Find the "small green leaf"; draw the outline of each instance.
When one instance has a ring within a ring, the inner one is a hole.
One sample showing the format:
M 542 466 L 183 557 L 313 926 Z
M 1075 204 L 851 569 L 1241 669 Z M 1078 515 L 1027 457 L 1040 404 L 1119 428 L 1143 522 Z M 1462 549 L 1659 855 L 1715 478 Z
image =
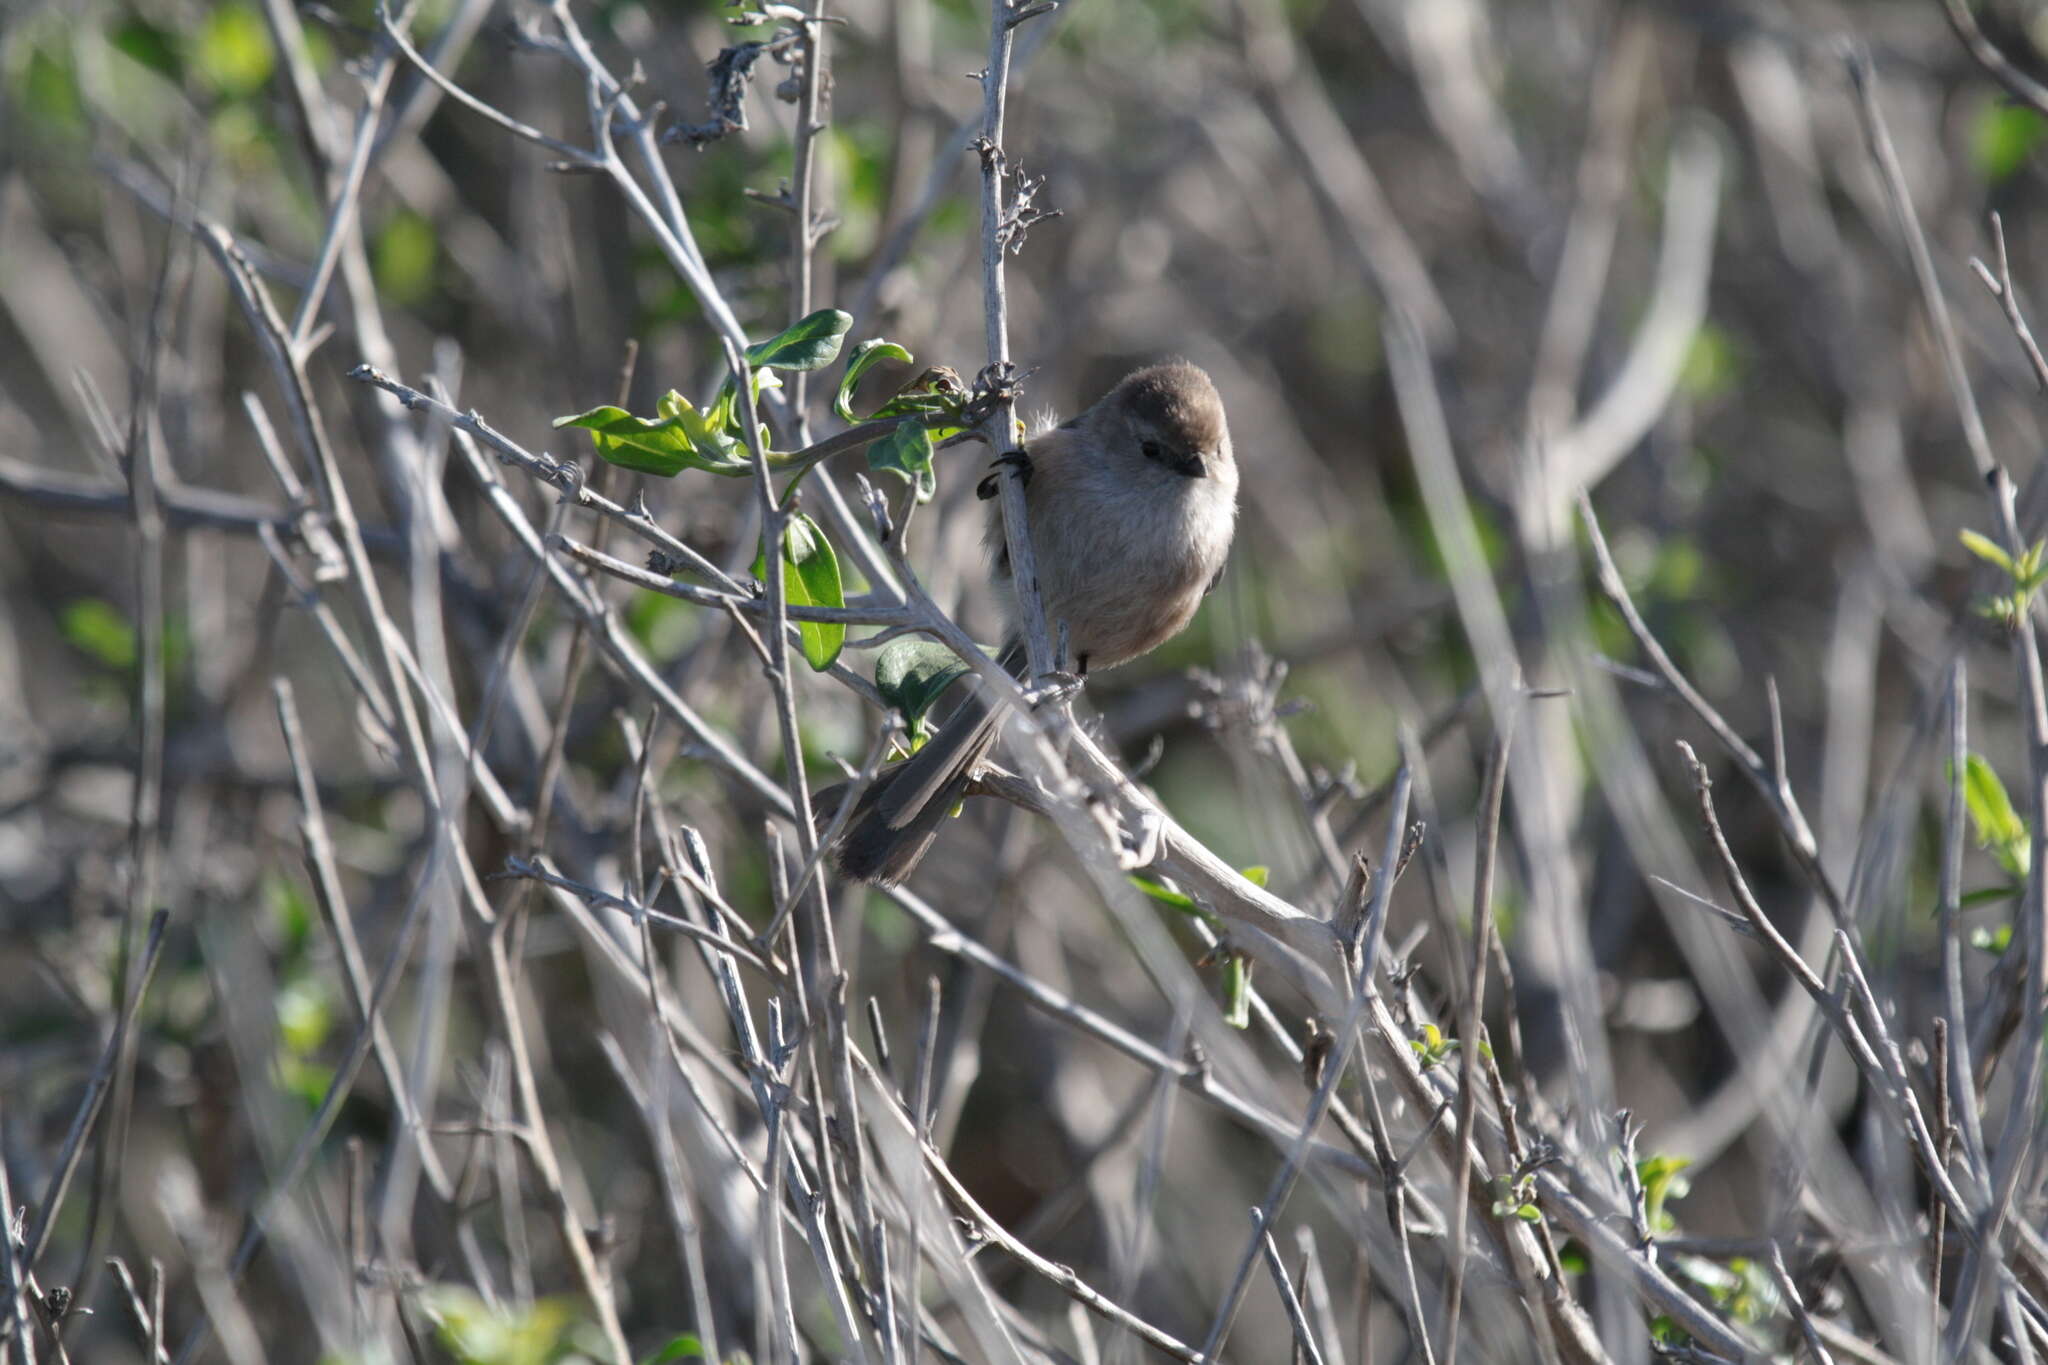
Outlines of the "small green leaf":
M 2014 570 L 2016 579 L 2023 588 L 2032 588 L 2040 585 L 2044 552 L 2048 552 L 2048 541 L 2037 541 L 2023 553 Z
M 785 599 L 791 606 L 844 607 L 843 585 L 836 555 L 822 530 L 806 514 L 792 514 L 786 528 L 781 556 Z M 807 662 L 817 672 L 829 668 L 842 650 L 847 627 L 842 623 L 798 621 L 801 648 Z M 756 572 L 760 574 L 763 566 L 757 559 Z
M 324 1101 L 335 1074 L 332 1066 L 284 1051 L 276 1059 L 277 1082 L 281 1092 L 292 1097 L 309 1113 L 316 1112 Z
M 1994 929 L 1980 927 L 1973 930 L 1970 936 L 1970 945 L 1974 948 L 1995 955 L 2001 955 L 2006 952 L 2010 945 L 2013 933 L 2013 926 L 2009 922 Z
M 68 604 L 61 613 L 60 629 L 69 643 L 108 669 L 123 671 L 134 668 L 137 657 L 136 633 L 128 621 L 114 606 L 100 599 L 84 598 Z
M 918 502 L 927 502 L 935 490 L 936 482 L 932 464 L 933 444 L 931 435 L 921 418 L 912 416 L 902 419 L 891 432 L 867 448 L 866 457 L 870 470 L 895 473 L 913 482 Z
M 658 402 L 658 413 L 678 423 L 699 457 L 708 457 L 716 466 L 713 472 L 722 472 L 729 468 L 742 473 L 750 467 L 750 455 L 739 434 L 731 429 L 729 421 L 716 420 L 712 414 L 701 413 L 679 392 L 670 389 Z M 767 437 L 762 438 L 765 451 Z
M 1730 333 L 1710 322 L 1699 328 L 1690 345 L 1680 371 L 1680 384 L 1683 391 L 1693 398 L 1705 400 L 1716 398 L 1730 391 L 1740 377 L 1741 362 L 1739 352 Z
M 1263 890 L 1269 886 L 1270 868 L 1264 865 L 1254 865 L 1240 869 L 1240 875 Z
M 217 94 L 232 98 L 254 95 L 268 82 L 274 67 L 274 55 L 268 29 L 256 7 L 237 3 L 214 6 L 196 32 L 190 54 L 199 76 Z
M 671 1362 L 686 1359 L 705 1359 L 704 1346 L 695 1334 L 685 1333 L 674 1337 L 656 1354 L 647 1358 L 643 1365 L 667 1365 Z
M 838 355 L 843 337 L 852 325 L 852 316 L 836 309 L 822 309 L 807 316 L 772 338 L 748 347 L 745 353 L 750 366 L 757 369 L 771 368 L 795 371 L 814 371 L 831 363 Z
M 1959 540 L 1974 555 L 2005 570 L 2011 576 L 2015 570 L 2015 565 L 2009 554 L 1995 542 L 1980 533 L 1966 528 L 1959 531 Z
M 921 744 L 926 733 L 926 716 L 953 683 L 972 670 L 949 647 L 932 640 L 904 638 L 887 643 L 876 657 L 875 683 L 883 698 L 903 715 L 910 732 L 913 751 Z
M 262 883 L 263 898 L 282 940 L 281 955 L 288 960 L 295 959 L 304 952 L 315 918 L 311 904 L 295 882 L 280 874 L 273 872 L 266 875 Z
M 1961 895 L 1958 905 L 1958 909 L 1970 909 L 1980 905 L 1999 902 L 2013 898 L 2019 893 L 2020 888 L 2010 885 L 1983 888 Z
M 857 421 L 851 406 L 852 396 L 860 381 L 874 365 L 885 359 L 894 359 L 907 364 L 913 361 L 912 353 L 901 345 L 879 338 L 872 338 L 859 344 L 851 354 L 834 400 L 834 412 L 841 420 L 850 424 Z
M 1201 908 L 1186 894 L 1171 889 L 1159 882 L 1136 874 L 1129 874 L 1128 879 L 1135 887 L 1157 902 L 1182 913 L 1215 923 L 1217 918 Z
M 470 1290 L 451 1284 L 430 1284 L 418 1291 L 417 1302 L 436 1330 L 440 1343 L 464 1365 L 544 1365 L 564 1358 L 564 1339 L 576 1326 L 573 1310 L 567 1301 L 553 1298 L 540 1299 L 523 1308 L 491 1307 Z
M 1427 1022 L 1423 1027 L 1420 1037 L 1408 1040 L 1410 1047 L 1416 1053 L 1419 1065 L 1425 1070 L 1431 1069 L 1447 1060 L 1461 1045 L 1458 1040 L 1445 1037 L 1437 1025 Z
M 305 1059 L 326 1040 L 333 1023 L 333 1008 L 317 977 L 305 973 L 280 987 L 274 1003 L 280 1040 L 293 1055 Z
M 2020 593 L 1995 595 L 1972 603 L 1974 613 L 2000 625 L 2010 631 L 2017 631 L 2024 620 L 2028 609 L 2028 599 Z
M 942 394 L 912 391 L 897 394 L 870 415 L 870 420 L 909 415 L 957 415 L 961 405 L 958 399 Z M 956 424 L 935 429 L 935 433 L 941 440 L 963 429 Z
M 1987 104 L 1975 118 L 1971 133 L 1973 159 L 1977 170 L 1988 181 L 1994 183 L 2007 179 L 2021 168 L 2048 130 L 2040 116 L 2024 106 L 2001 100 Z
M 709 425 L 680 395 L 671 391 L 662 401 L 663 416 L 655 419 L 643 418 L 609 404 L 578 414 L 555 419 L 555 428 L 574 427 L 591 431 L 597 453 L 610 463 L 640 472 L 671 478 L 685 468 L 695 468 L 728 477 L 739 477 L 749 472 L 749 462 L 738 453 L 737 442 Z
M 704 418 L 709 427 L 730 437 L 735 448 L 744 449 L 744 434 L 737 409 L 735 380 L 729 373 L 712 404 L 704 411 Z M 757 368 L 752 371 L 754 398 L 757 411 L 762 393 L 784 387 L 773 369 Z M 760 429 L 763 448 L 767 449 L 769 442 L 768 429 L 764 423 Z
M 1244 954 L 1232 952 L 1226 959 L 1224 986 L 1224 1022 L 1230 1027 L 1241 1030 L 1248 1029 L 1250 1022 L 1250 987 L 1252 963 Z
M 1973 753 L 1965 759 L 1964 798 L 1981 847 L 1990 850 L 2008 876 L 2016 882 L 2025 880 L 2031 863 L 2031 836 L 2025 821 L 2017 812 L 1995 770 L 1980 756 Z
M 1523 1203 L 1516 1211 L 1516 1217 L 1527 1223 L 1536 1223 L 1541 1221 L 1541 1212 L 1534 1203 Z
M 172 32 L 140 17 L 131 17 L 110 32 L 109 39 L 113 47 L 141 65 L 175 82 L 182 80 L 183 66 Z
M 1666 1201 L 1684 1197 L 1689 1191 L 1689 1180 L 1681 1173 L 1692 1164 L 1690 1158 L 1654 1154 L 1637 1162 L 1637 1172 L 1644 1188 L 1646 1209 L 1651 1229 L 1659 1233 L 1673 1231 L 1675 1226 L 1665 1211 Z
M 25 62 L 12 70 L 13 88 L 9 92 L 13 103 L 26 117 L 56 133 L 67 135 L 84 130 L 85 122 L 83 96 L 67 42 L 61 46 L 30 45 Z
M 432 290 L 438 254 L 437 236 L 434 227 L 424 218 L 408 211 L 399 211 L 375 235 L 372 258 L 373 274 L 379 288 L 394 301 L 402 305 L 414 305 L 425 299 Z

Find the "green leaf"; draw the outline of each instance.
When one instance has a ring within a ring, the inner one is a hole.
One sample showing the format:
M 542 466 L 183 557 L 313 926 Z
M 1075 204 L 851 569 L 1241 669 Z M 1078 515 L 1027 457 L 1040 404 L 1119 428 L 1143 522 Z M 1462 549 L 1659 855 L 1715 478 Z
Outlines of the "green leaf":
M 1183 893 L 1173 890 L 1154 880 L 1131 873 L 1127 879 L 1138 889 L 1157 902 L 1183 913 L 1214 922 L 1215 917 L 1202 909 L 1189 897 Z
M 294 881 L 276 872 L 266 873 L 262 884 L 263 900 L 282 939 L 281 956 L 289 960 L 298 958 L 304 951 L 314 923 L 314 911 L 306 896 Z
M 199 75 L 215 93 L 232 98 L 253 95 L 268 82 L 274 67 L 274 55 L 267 26 L 254 6 L 232 3 L 215 6 L 200 25 L 193 41 L 191 57 Z
M 1270 868 L 1264 865 L 1254 865 L 1240 869 L 1240 875 L 1263 890 L 1269 886 Z
M 927 731 L 925 720 L 928 713 L 954 682 L 972 670 L 947 646 L 931 640 L 904 638 L 887 643 L 876 657 L 875 683 L 883 698 L 902 714 L 909 729 L 913 751 L 921 744 Z
M 139 64 L 175 82 L 183 78 L 182 62 L 171 32 L 141 17 L 131 17 L 110 32 L 109 39 L 112 46 Z
M 737 454 L 737 443 L 712 427 L 679 395 L 672 392 L 663 399 L 664 416 L 656 419 L 642 418 L 613 405 L 600 406 L 583 413 L 555 419 L 555 428 L 573 427 L 592 431 L 594 445 L 600 457 L 617 466 L 669 478 L 686 468 L 695 468 L 728 477 L 740 477 L 749 471 L 749 463 Z
M 2008 178 L 2020 169 L 2048 130 L 2040 116 L 2028 108 L 2001 100 L 1987 104 L 1977 116 L 1971 129 L 1972 156 L 1976 169 L 1989 182 L 1996 183 Z
M 795 513 L 787 523 L 780 557 L 786 603 L 793 606 L 844 607 L 843 585 L 837 557 L 823 531 L 805 514 Z M 836 660 L 844 645 L 846 626 L 842 623 L 798 621 L 802 653 L 813 670 L 824 671 Z M 757 556 L 753 571 L 765 580 L 765 561 Z
M 647 1358 L 643 1365 L 666 1365 L 670 1362 L 685 1359 L 705 1359 L 704 1346 L 695 1334 L 685 1333 L 674 1337 L 656 1354 Z
M 546 1365 L 561 1358 L 563 1339 L 575 1324 L 572 1309 L 563 1299 L 544 1298 L 522 1309 L 492 1308 L 471 1291 L 453 1284 L 432 1284 L 418 1291 L 417 1302 L 434 1326 L 441 1345 L 465 1365 Z
M 129 670 L 135 666 L 138 649 L 135 630 L 114 605 L 99 599 L 85 598 L 68 604 L 60 615 L 60 629 L 69 643 L 105 667 L 117 671 Z
M 749 365 L 757 369 L 770 368 L 797 371 L 814 371 L 831 363 L 838 355 L 843 337 L 852 325 L 852 316 L 836 309 L 823 309 L 809 315 L 774 337 L 748 347 L 745 353 Z
M 376 235 L 372 255 L 372 271 L 378 287 L 394 301 L 402 305 L 414 305 L 425 299 L 433 288 L 438 252 L 436 229 L 425 219 L 407 210 L 395 214 Z
M 2010 631 L 2017 631 L 2025 618 L 2028 608 L 2028 599 L 2019 593 L 1997 595 L 1972 603 L 1974 613 L 1995 622 Z
M 834 412 L 841 420 L 850 424 L 857 421 L 851 406 L 852 396 L 860 381 L 874 365 L 885 359 L 894 359 L 908 364 L 913 361 L 912 353 L 901 345 L 879 338 L 872 338 L 859 344 L 851 354 L 834 400 Z
M 1684 392 L 1695 399 L 1710 400 L 1729 392 L 1740 378 L 1740 356 L 1731 334 L 1712 323 L 1705 323 L 1699 328 L 1690 345 L 1681 367 L 1679 383 Z
M 1437 1025 L 1425 1022 L 1420 1037 L 1409 1040 L 1410 1047 L 1416 1053 L 1419 1065 L 1426 1071 L 1442 1063 L 1461 1046 L 1458 1040 L 1445 1037 Z
M 1965 759 L 1964 796 L 1981 847 L 1990 850 L 2008 876 L 2017 881 L 2025 880 L 2031 863 L 2031 836 L 2025 821 L 2017 812 L 1995 770 L 1979 755 L 1972 753 Z
M 897 394 L 870 415 L 870 420 L 907 415 L 957 415 L 961 405 L 960 400 L 943 394 L 912 391 Z M 939 429 L 941 440 L 962 429 L 956 424 Z
M 709 428 L 729 438 L 734 448 L 744 452 L 744 436 L 736 400 L 736 383 L 730 373 L 722 384 L 713 402 L 702 414 Z M 772 369 L 757 368 L 752 371 L 752 385 L 756 409 L 764 392 L 784 387 L 781 381 Z M 769 430 L 763 423 L 760 428 L 761 441 L 765 451 L 769 445 Z M 687 405 L 687 401 L 671 391 L 671 397 Z
M 1231 953 L 1225 961 L 1224 995 L 1224 1022 L 1230 1027 L 1241 1030 L 1248 1029 L 1250 1022 L 1250 985 L 1252 966 L 1250 959 L 1240 953 Z
M 332 1066 L 287 1052 L 281 1052 L 275 1060 L 278 1086 L 281 1092 L 294 1098 L 309 1115 L 319 1110 L 334 1079 L 335 1073 Z
M 933 440 L 922 418 L 913 416 L 902 419 L 891 432 L 867 448 L 866 456 L 869 469 L 897 474 L 913 482 L 918 502 L 928 501 L 935 490 L 936 480 L 932 466 Z
M 2014 562 L 2007 552 L 1995 542 L 1980 533 L 1966 528 L 1959 531 L 1959 539 L 1967 549 L 1978 557 L 2003 569 L 2011 576 L 2015 571 Z
M 292 1055 L 305 1059 L 317 1050 L 327 1037 L 333 1024 L 333 1007 L 318 978 L 308 973 L 294 978 L 279 989 L 274 1004 L 281 1041 Z
M 11 71 L 14 87 L 8 92 L 17 107 L 31 120 L 60 135 L 82 132 L 85 126 L 83 98 L 68 43 L 30 46 L 25 63 Z
M 2048 568 L 2044 568 L 2044 556 L 2048 556 L 2048 540 L 2037 541 L 2022 554 L 2013 571 L 2016 585 L 2022 593 L 2030 595 L 2048 581 Z
M 703 466 L 717 472 L 745 473 L 751 466 L 751 458 L 741 435 L 733 426 L 730 405 L 722 418 L 716 412 L 701 413 L 679 392 L 670 389 L 658 402 L 657 411 L 661 417 L 678 423 L 697 455 L 711 459 L 713 464 Z M 763 449 L 768 448 L 765 429 L 762 436 Z
M 640 472 L 671 478 L 690 465 L 695 451 L 677 421 L 644 419 L 613 405 L 604 405 L 576 415 L 554 419 L 555 428 L 576 427 L 591 431 L 598 454 L 611 463 Z
M 1664 1209 L 1668 1200 L 1684 1197 L 1689 1191 L 1689 1181 L 1681 1173 L 1692 1164 L 1690 1158 L 1654 1154 L 1637 1162 L 1636 1170 L 1644 1188 L 1646 1211 L 1652 1231 L 1666 1232 L 1674 1229 Z
M 2002 955 L 2009 948 L 2013 934 L 2013 926 L 2008 923 L 1993 929 L 1980 927 L 1973 930 L 1970 936 L 1970 945 L 1979 950 L 1996 955 Z

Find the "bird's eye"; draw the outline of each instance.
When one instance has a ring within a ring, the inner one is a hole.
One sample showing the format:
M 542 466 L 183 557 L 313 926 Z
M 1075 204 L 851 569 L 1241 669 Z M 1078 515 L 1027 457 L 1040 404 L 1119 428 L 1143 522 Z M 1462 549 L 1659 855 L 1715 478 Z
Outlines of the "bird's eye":
M 1161 462 L 1165 459 L 1163 449 L 1159 443 L 1148 439 L 1141 444 L 1141 452 L 1147 459 L 1157 462 Z

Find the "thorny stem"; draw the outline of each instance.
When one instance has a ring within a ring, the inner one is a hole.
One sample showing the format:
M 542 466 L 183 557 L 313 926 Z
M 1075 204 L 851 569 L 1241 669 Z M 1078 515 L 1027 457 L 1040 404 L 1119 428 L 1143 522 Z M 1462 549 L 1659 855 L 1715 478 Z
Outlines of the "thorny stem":
M 981 431 L 991 450 L 1001 455 L 1015 448 L 1017 423 L 1004 271 L 1006 203 L 1003 186 L 1006 161 L 1003 146 L 1008 83 L 1016 17 L 1014 0 L 992 0 L 988 63 L 980 77 L 983 89 L 983 126 L 976 147 L 981 166 L 982 264 L 985 339 L 993 401 Z M 1002 523 L 1018 605 L 1018 621 L 1025 643 L 1032 678 L 1042 678 L 1057 668 L 1039 590 L 1035 552 L 1029 532 L 1023 466 L 1014 462 L 1004 466 L 998 482 Z
M 1459 1089 L 1456 1133 L 1459 1140 L 1458 1170 L 1453 1182 L 1451 1228 L 1451 1268 L 1446 1295 L 1444 1365 L 1456 1365 L 1459 1340 L 1459 1324 L 1467 1261 L 1465 1229 L 1479 1085 L 1480 1029 L 1484 1014 L 1486 974 L 1494 932 L 1493 890 L 1507 765 L 1515 714 L 1512 709 L 1502 719 L 1488 758 L 1480 811 L 1480 841 L 1476 862 L 1471 958 L 1460 1023 Z
M 830 84 L 826 56 L 827 27 L 824 20 L 825 0 L 816 0 L 810 14 L 798 21 L 802 82 L 797 112 L 792 162 L 792 320 L 804 317 L 813 309 L 816 246 L 822 234 L 815 203 L 816 149 L 824 128 L 824 95 Z M 808 443 L 808 373 L 799 371 L 791 379 L 791 406 L 797 441 Z
M 2032 871 L 2015 914 L 2016 939 L 2025 955 L 2020 1010 L 2023 1042 L 2003 1130 L 1992 1150 L 1989 1197 L 1958 1277 L 1944 1352 L 1957 1357 L 1971 1339 L 1985 1286 L 2002 1278 L 1998 1269 L 1985 1274 L 1985 1261 L 2002 1262 L 2004 1235 L 2036 1146 L 2048 1007 L 2048 848 L 2048 690 L 2036 638 L 2035 612 L 2023 613 L 2011 638 L 2028 762 L 2028 814 Z M 1977 473 L 1984 480 L 1996 526 L 2008 552 L 2016 559 L 2025 551 L 2012 480 L 1991 449 L 1932 257 L 1876 96 L 1876 76 L 1868 54 L 1856 48 L 1848 59 L 1864 132 L 1889 203 L 1904 236 L 1919 293 L 1939 345 L 1951 393 Z M 2001 302 L 2023 342 L 2031 339 L 2014 297 L 2001 231 Z M 1924 1165 L 1938 1162 L 1935 1142 L 1916 1133 Z M 1967 42 L 1975 25 L 1965 22 L 1957 27 Z M 1986 55 L 1973 43 L 1972 52 L 1983 62 Z M 2027 1329 L 2015 1322 L 2016 1335 Z

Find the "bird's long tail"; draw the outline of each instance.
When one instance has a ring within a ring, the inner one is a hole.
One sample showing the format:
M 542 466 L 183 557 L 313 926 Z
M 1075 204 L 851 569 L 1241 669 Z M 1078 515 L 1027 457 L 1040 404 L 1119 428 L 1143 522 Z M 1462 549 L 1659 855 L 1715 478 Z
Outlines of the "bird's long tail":
M 974 771 L 993 746 L 999 729 L 1000 703 L 980 681 L 972 679 L 970 689 L 940 732 L 913 756 L 883 771 L 862 795 L 830 853 L 835 867 L 849 879 L 887 885 L 905 880 L 929 850 L 943 822 L 963 796 Z M 844 799 L 847 783 L 820 790 L 812 802 L 818 821 L 830 821 Z M 1013 645 L 1000 660 L 1013 674 L 1022 666 L 1022 648 Z

